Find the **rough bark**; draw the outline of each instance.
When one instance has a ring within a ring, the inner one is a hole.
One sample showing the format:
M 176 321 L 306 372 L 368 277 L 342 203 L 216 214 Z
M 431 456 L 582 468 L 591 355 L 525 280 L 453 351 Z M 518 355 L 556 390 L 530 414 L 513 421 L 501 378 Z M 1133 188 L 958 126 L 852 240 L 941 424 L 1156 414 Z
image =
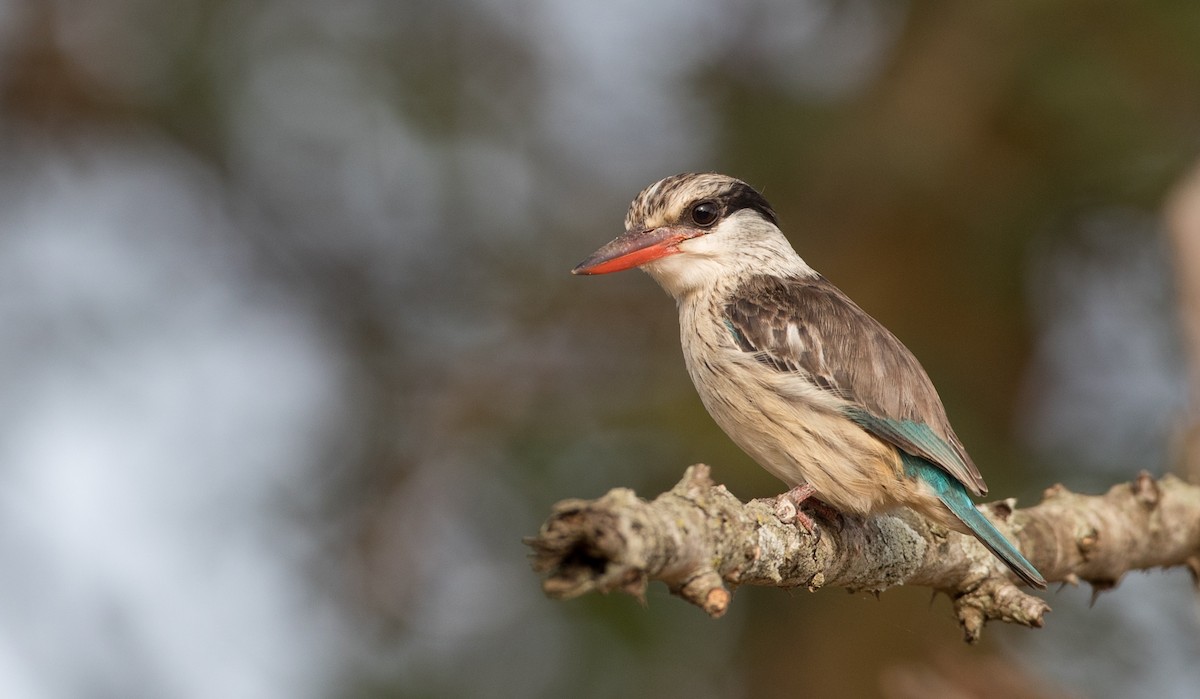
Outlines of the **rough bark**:
M 865 519 L 842 516 L 819 518 L 812 533 L 779 517 L 776 498 L 741 502 L 722 486 L 712 482 L 708 466 L 695 464 L 675 487 L 650 502 L 639 498 L 630 489 L 618 488 L 595 500 L 566 500 L 557 504 L 537 536 L 525 540 L 533 550 L 533 568 L 544 575 L 543 588 L 548 596 L 566 599 L 592 592 L 622 591 L 640 598 L 649 582 L 662 581 L 674 593 L 718 618 L 729 608 L 736 585 L 820 588 L 830 586 L 877 593 L 900 584 L 926 586 L 949 595 L 968 642 L 977 640 L 986 621 L 999 620 L 1040 628 L 1050 607 L 1043 600 L 1019 588 L 1005 567 L 971 537 L 944 529 L 907 510 Z M 1047 490 L 1040 505 L 1018 510 L 1010 499 L 987 506 L 994 521 L 1050 581 L 1091 583 L 1096 594 L 1115 586 L 1127 571 L 1188 566 L 1196 583 L 1200 574 L 1200 489 L 1169 475 L 1157 481 L 1144 472 L 1132 482 L 1118 485 L 1102 496 L 1072 494 L 1059 484 Z

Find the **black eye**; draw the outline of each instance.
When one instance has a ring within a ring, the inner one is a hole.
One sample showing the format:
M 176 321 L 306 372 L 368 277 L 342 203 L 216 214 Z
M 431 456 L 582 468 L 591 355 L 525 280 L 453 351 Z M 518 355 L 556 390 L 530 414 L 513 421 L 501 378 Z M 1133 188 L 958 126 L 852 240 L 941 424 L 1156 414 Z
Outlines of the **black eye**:
M 720 209 L 716 203 L 711 201 L 703 201 L 693 205 L 690 211 L 690 216 L 692 220 L 697 226 L 704 227 L 712 225 L 718 218 Z

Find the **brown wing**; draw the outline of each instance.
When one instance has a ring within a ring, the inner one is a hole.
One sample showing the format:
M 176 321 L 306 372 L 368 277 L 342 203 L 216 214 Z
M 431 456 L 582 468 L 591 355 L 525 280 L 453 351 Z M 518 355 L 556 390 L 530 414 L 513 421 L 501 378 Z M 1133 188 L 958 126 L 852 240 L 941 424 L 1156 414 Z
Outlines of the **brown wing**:
M 822 277 L 786 278 L 762 276 L 753 278 L 738 289 L 725 307 L 726 319 L 740 347 L 774 370 L 801 373 L 818 386 L 851 402 L 846 415 L 868 431 L 909 454 L 926 459 L 945 470 L 979 496 L 987 492 L 983 479 L 952 429 L 935 387 L 915 357 L 893 334 Z

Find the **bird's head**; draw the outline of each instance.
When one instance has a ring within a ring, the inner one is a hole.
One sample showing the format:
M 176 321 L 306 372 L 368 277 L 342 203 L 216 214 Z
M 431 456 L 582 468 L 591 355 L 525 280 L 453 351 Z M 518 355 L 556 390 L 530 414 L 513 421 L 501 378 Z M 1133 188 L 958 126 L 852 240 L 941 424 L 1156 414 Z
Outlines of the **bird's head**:
M 689 173 L 668 177 L 649 186 L 633 200 L 625 220 L 625 232 L 595 252 L 571 271 L 575 274 L 604 274 L 640 266 L 676 298 L 702 288 L 756 274 L 768 273 L 785 274 L 808 270 L 779 230 L 776 214 L 762 195 L 746 183 L 728 176 L 712 173 L 699 174 Z

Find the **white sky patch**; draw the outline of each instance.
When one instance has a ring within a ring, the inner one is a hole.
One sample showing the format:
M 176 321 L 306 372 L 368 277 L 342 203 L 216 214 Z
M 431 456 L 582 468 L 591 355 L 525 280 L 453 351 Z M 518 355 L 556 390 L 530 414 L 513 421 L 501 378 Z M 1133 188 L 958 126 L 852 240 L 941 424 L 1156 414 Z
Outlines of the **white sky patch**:
M 271 504 L 305 475 L 308 450 L 334 386 L 319 338 L 306 321 L 248 276 L 220 207 L 219 194 L 195 164 L 171 150 L 127 144 L 68 155 L 42 152 L 7 183 L 9 198 L 0 214 L 0 366 L 5 373 L 0 400 L 0 551 L 6 570 L 0 578 L 0 696 L 319 697 L 338 665 L 339 623 L 304 581 L 302 563 L 313 549 L 297 528 L 284 526 Z
M 647 3 L 622 0 L 608 4 L 539 2 L 527 27 L 533 45 L 541 52 L 547 80 L 542 118 L 545 137 L 563 154 L 618 180 L 641 181 L 704 165 L 712 154 L 711 109 L 700 95 L 690 93 L 686 78 L 712 50 L 720 34 L 721 8 L 718 2 L 694 3 L 683 2 Z

